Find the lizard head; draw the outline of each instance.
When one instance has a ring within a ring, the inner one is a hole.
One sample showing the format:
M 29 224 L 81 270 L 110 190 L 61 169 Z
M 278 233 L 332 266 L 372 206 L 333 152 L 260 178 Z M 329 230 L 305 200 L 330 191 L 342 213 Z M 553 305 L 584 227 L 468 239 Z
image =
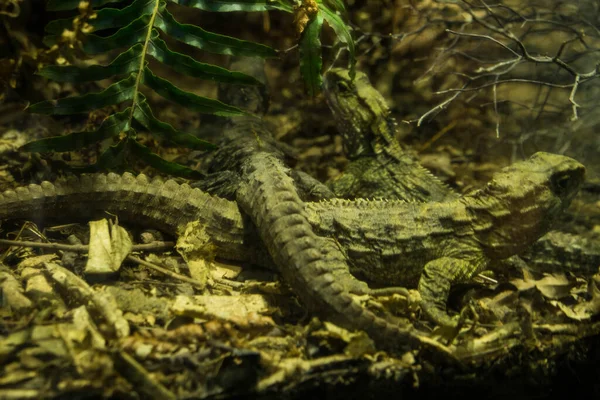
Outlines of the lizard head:
M 554 222 L 569 205 L 584 181 L 585 167 L 574 159 L 564 156 L 542 152 L 538 152 L 526 160 L 502 169 L 485 188 L 478 192 L 470 210 L 479 217 L 480 224 L 476 229 L 478 239 L 486 249 L 489 256 L 503 258 L 516 254 L 525 249 L 548 231 Z
M 233 61 L 229 67 L 232 74 L 236 74 L 240 72 L 247 75 L 246 79 L 250 78 L 254 78 L 255 84 L 232 84 L 229 82 L 219 84 L 218 91 L 218 99 L 221 101 L 239 108 L 259 116 L 266 114 L 269 108 L 269 97 L 267 79 L 264 71 L 265 63 L 263 59 L 256 57 L 240 57 Z
M 333 68 L 325 74 L 323 86 L 326 100 L 332 112 L 339 130 L 342 136 L 344 149 L 347 157 L 352 160 L 364 156 L 372 155 L 378 151 L 375 147 L 378 141 L 396 140 L 389 136 L 395 133 L 395 122 L 390 116 L 390 112 L 384 98 L 371 84 L 368 78 L 364 73 L 357 71 L 354 80 L 350 78 L 348 69 Z

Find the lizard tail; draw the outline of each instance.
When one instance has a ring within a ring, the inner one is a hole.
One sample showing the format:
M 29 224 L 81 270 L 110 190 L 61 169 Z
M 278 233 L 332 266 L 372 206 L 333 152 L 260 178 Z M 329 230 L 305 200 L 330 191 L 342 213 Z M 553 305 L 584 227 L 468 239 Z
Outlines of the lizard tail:
M 42 225 L 52 221 L 84 221 L 93 218 L 102 218 L 112 214 L 117 215 L 120 220 L 133 222 L 158 229 L 168 234 L 175 235 L 183 230 L 189 222 L 200 221 L 223 254 L 239 255 L 233 259 L 242 259 L 246 258 L 242 244 L 246 235 L 240 213 L 235 203 L 216 197 L 211 196 L 198 189 L 193 189 L 186 185 L 181 185 L 172 180 L 150 179 L 144 175 L 135 176 L 129 173 L 121 175 L 110 174 L 92 174 L 73 177 L 53 183 L 47 181 L 6 191 L 0 195 L 0 219 L 28 219 Z

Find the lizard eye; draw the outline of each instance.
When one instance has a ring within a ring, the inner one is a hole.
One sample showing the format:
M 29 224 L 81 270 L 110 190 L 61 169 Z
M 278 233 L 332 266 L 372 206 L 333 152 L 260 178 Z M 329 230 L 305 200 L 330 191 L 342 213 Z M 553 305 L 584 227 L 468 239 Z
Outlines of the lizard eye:
M 566 174 L 559 174 L 552 177 L 551 183 L 552 183 L 553 190 L 557 195 L 561 195 L 565 193 L 569 190 L 573 183 L 570 175 Z
M 348 92 L 350 91 L 350 87 L 348 83 L 344 81 L 341 80 L 336 82 L 336 86 L 338 91 L 341 92 Z

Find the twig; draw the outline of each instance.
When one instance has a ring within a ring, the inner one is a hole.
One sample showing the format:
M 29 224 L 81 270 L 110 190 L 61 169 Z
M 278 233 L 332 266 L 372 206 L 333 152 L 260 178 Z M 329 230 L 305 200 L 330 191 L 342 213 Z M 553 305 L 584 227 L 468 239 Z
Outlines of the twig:
M 80 253 L 88 252 L 90 246 L 86 245 L 72 245 L 56 243 L 47 243 L 27 241 L 0 239 L 0 245 L 7 245 L 15 247 L 23 247 L 40 248 L 65 251 Z M 133 245 L 132 251 L 155 251 L 173 248 L 176 244 L 173 242 L 166 242 L 157 241 L 149 243 Z
M 132 255 L 128 255 L 126 259 L 130 261 L 144 266 L 153 270 L 161 273 L 175 279 L 192 284 L 192 285 L 201 289 L 205 289 L 206 284 L 183 275 L 179 274 L 157 265 L 141 259 Z
M 530 108 L 546 115 L 550 110 L 545 105 L 553 89 L 569 89 L 568 101 L 564 95 L 559 110 L 564 115 L 570 111 L 570 121 L 576 121 L 579 117 L 579 110 L 587 105 L 577 102 L 577 96 L 582 85 L 600 77 L 600 64 L 594 54 L 600 51 L 600 30 L 587 20 L 593 17 L 580 14 L 564 15 L 551 8 L 524 5 L 521 9 L 500 4 L 487 4 L 485 0 L 469 1 L 464 0 L 450 3 L 461 8 L 468 16 L 462 24 L 457 25 L 457 21 L 425 15 L 428 21 L 446 24 L 451 41 L 431 65 L 425 75 L 438 74 L 445 60 L 451 57 L 463 57 L 481 66 L 472 69 L 472 75 L 458 71 L 449 72 L 465 79 L 457 87 L 436 91 L 438 95 L 453 94 L 416 119 L 406 122 L 416 122 L 419 127 L 425 120 L 448 106 L 466 92 L 476 93 L 491 88 L 492 103 L 496 117 L 496 137 L 500 135 L 500 117 L 498 103 L 503 100 L 499 97 L 498 85 L 525 83 L 545 87 L 546 96 L 536 96 Z M 483 60 L 495 56 L 489 52 L 487 57 L 481 57 L 484 52 L 475 50 L 471 46 L 468 53 L 459 47 L 459 38 L 470 40 L 476 39 L 494 44 L 510 54 L 495 59 Z M 563 36 L 564 40 L 558 42 L 553 54 L 545 54 L 533 43 L 539 43 L 539 37 L 558 34 Z M 516 69 L 526 63 L 531 64 L 531 69 Z M 588 58 L 591 69 L 582 72 Z M 542 66 L 556 66 L 556 71 L 548 75 L 552 71 Z M 447 2 L 436 1 L 443 4 Z

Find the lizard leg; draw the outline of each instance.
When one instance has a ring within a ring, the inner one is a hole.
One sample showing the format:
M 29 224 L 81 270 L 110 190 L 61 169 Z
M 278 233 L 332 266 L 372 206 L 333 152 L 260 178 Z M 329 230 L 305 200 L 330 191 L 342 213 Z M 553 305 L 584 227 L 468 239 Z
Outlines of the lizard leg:
M 336 262 L 330 262 L 331 265 L 344 266 L 341 268 L 329 268 L 330 273 L 334 276 L 336 281 L 344 287 L 349 292 L 356 295 L 387 296 L 399 294 L 408 298 L 409 292 L 405 287 L 387 287 L 374 289 L 369 287 L 367 283 L 354 276 L 346 266 L 350 261 L 345 253 L 333 239 L 326 239 L 325 244 L 322 249 L 323 256 L 330 261 L 337 257 Z
M 335 195 L 335 197 L 342 198 L 351 198 L 360 197 L 360 193 L 358 193 L 360 181 L 357 177 L 358 175 L 348 169 L 339 176 L 334 179 L 329 181 L 326 183 L 328 187 Z M 353 166 L 352 164 L 349 166 Z
M 327 260 L 329 266 L 328 270 L 333 276 L 336 282 L 342 286 L 348 292 L 357 295 L 370 294 L 371 290 L 365 282 L 357 278 L 351 274 L 347 266 L 347 257 L 339 249 L 335 242 L 332 239 L 328 238 L 322 241 L 323 245 L 321 251 L 324 259 Z
M 447 300 L 452 284 L 470 278 L 477 269 L 475 265 L 465 260 L 449 257 L 442 257 L 427 263 L 424 268 L 418 286 L 418 290 L 421 295 L 421 308 L 428 318 L 439 325 L 453 327 L 457 326 L 457 319 L 451 317 L 447 314 L 446 307 Z
M 235 200 L 235 193 L 241 182 L 241 176 L 235 172 L 227 170 L 228 171 L 221 171 L 212 173 L 208 175 L 202 180 L 192 183 L 191 187 L 200 189 L 208 193 L 230 200 Z
M 330 199 L 335 197 L 334 193 L 325 185 L 307 173 L 300 171 L 292 170 L 290 172 L 300 196 L 303 201 L 317 201 L 325 199 Z

